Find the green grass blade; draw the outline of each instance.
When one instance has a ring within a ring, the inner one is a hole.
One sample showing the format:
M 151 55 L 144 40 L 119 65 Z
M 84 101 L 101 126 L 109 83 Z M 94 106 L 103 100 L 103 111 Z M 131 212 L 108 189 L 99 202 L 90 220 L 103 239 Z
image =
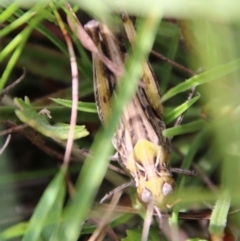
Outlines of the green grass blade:
M 169 137 L 190 133 L 201 130 L 206 124 L 206 121 L 202 120 L 197 120 L 199 121 L 194 121 L 187 124 L 185 124 L 178 126 L 170 128 L 167 129 L 163 132 L 164 136 Z
M 168 124 L 179 116 L 192 106 L 192 105 L 201 97 L 197 96 L 195 97 L 190 100 L 189 100 L 181 105 L 177 107 L 173 110 L 165 115 L 164 120 L 165 118 L 165 123 Z
M 4 50 L 0 53 L 0 62 L 9 55 L 14 48 L 16 48 L 9 61 L 6 68 L 5 69 L 0 80 L 0 91 L 3 88 L 12 70 L 16 64 L 17 61 L 24 47 L 25 43 L 27 40 L 31 32 L 35 25 L 36 25 L 45 17 L 41 15 L 38 15 L 31 20 L 31 24 L 29 25 L 11 41 L 11 43 L 7 45 Z
M 187 90 L 191 89 L 192 87 L 200 85 L 212 81 L 217 80 L 225 75 L 233 72 L 240 68 L 240 60 L 238 59 L 223 65 L 217 67 L 203 73 L 195 76 L 182 83 L 171 89 L 165 94 L 163 95 L 162 100 L 165 101 L 178 94 Z
M 231 201 L 231 200 L 230 196 L 228 192 L 224 192 L 221 196 L 217 201 L 212 213 L 210 221 L 209 230 L 210 234 L 216 236 L 223 236 L 224 234 L 224 230 L 226 226 L 228 213 L 230 207 Z
M 49 225 L 49 218 L 51 221 L 51 219 L 49 215 L 51 213 L 52 215 L 52 208 L 55 207 L 58 202 L 61 204 L 63 203 L 65 188 L 65 179 L 66 169 L 62 168 L 61 168 L 57 175 L 54 178 L 51 182 L 46 189 L 39 202 L 30 220 L 29 225 L 24 236 L 22 240 L 25 241 L 36 241 L 40 240 L 40 237 L 43 229 L 48 225 Z
M 15 20 L 10 24 L 8 25 L 0 31 L 0 38 L 5 36 L 14 30 L 19 27 L 23 24 L 27 22 L 28 20 L 32 18 L 34 12 L 35 12 L 34 8 L 30 10 L 25 13 L 19 18 Z
M 0 17 L 0 23 L 1 23 L 8 20 L 17 10 L 19 7 L 17 3 L 16 2 L 15 0 L 14 2 L 11 2 L 13 3 L 9 5 L 5 10 L 1 12 Z
M 96 104 L 94 103 L 78 102 L 78 110 L 80 111 L 92 113 L 97 113 Z M 49 98 L 52 100 L 56 103 L 57 103 L 66 107 L 67 107 L 71 108 L 72 106 L 72 101 L 68 100 L 61 99 Z

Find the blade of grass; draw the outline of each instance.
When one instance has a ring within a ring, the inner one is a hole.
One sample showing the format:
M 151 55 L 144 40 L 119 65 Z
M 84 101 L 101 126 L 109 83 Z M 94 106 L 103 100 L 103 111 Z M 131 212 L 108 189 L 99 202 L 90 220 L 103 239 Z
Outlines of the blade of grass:
M 229 194 L 226 190 L 217 201 L 212 213 L 210 221 L 209 229 L 208 229 L 213 238 L 213 237 L 217 238 L 218 236 L 218 239 L 213 239 L 215 240 L 222 240 L 222 239 L 224 235 L 224 230 L 226 226 L 228 213 L 230 207 L 231 201 L 231 199 Z
M 177 107 L 173 110 L 172 111 L 167 113 L 164 118 L 165 118 L 165 123 L 167 124 L 174 120 L 175 119 L 183 113 L 193 105 L 200 97 L 201 96 L 197 96 L 193 98 L 194 99 L 189 100 L 181 105 Z
M 1 23 L 8 20 L 10 16 L 11 16 L 16 12 L 19 7 L 17 3 L 16 2 L 15 0 L 13 3 L 8 6 L 7 7 L 4 11 L 1 12 L 0 17 L 0 23 Z
M 27 26 L 24 30 L 15 37 L 8 46 L 4 48 L 4 49 L 0 54 L 0 62 L 8 55 L 9 55 L 11 51 L 15 48 L 15 50 L 10 59 L 4 71 L 0 80 L 0 91 L 3 88 L 8 78 L 18 59 L 21 53 L 30 34 L 34 27 L 35 26 L 44 18 L 44 15 L 41 15 L 41 10 L 43 6 L 44 1 L 39 1 L 41 2 L 38 2 L 35 9 L 39 14 L 32 18 L 30 22 L 31 24 Z
M 64 177 L 65 179 L 66 170 L 65 168 L 61 168 L 57 175 L 54 178 L 51 182 L 46 189 L 37 206 L 30 220 L 29 225 L 24 236 L 22 240 L 25 241 L 35 241 L 40 240 L 40 236 L 42 231 L 46 226 L 47 225 L 49 225 L 49 213 L 52 213 L 52 209 L 59 201 L 60 205 L 63 202 L 65 190 Z
M 97 113 L 96 105 L 95 103 L 79 102 L 78 103 L 78 110 L 80 111 L 92 113 Z M 72 102 L 73 101 L 61 99 L 50 98 L 50 99 L 59 104 L 67 107 L 71 108 Z
M 177 136 L 175 135 L 180 135 L 197 131 L 201 130 L 206 124 L 206 121 L 202 120 L 197 120 L 199 121 L 194 121 L 190 123 L 181 125 L 171 128 L 169 128 L 163 131 L 164 136 L 168 137 Z
M 240 68 L 240 59 L 236 59 L 238 60 L 235 60 L 212 69 L 201 74 L 195 76 L 182 83 L 171 89 L 165 94 L 163 95 L 162 100 L 165 101 L 176 95 L 193 87 L 196 86 L 212 81 L 217 80 L 223 76 L 232 72 L 235 71 Z

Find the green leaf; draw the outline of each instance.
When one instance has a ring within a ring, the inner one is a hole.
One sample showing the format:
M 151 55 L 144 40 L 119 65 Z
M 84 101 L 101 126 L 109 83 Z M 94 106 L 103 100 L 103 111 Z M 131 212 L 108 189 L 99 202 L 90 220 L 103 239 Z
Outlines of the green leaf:
M 31 16 L 30 24 L 23 29 L 7 46 L 0 52 L 0 62 L 4 60 L 7 56 L 11 55 L 11 56 L 2 74 L 0 81 L 0 90 L 2 90 L 11 73 L 12 70 L 15 66 L 21 54 L 27 40 L 30 35 L 32 30 L 33 30 L 34 26 L 38 25 L 44 17 L 44 14 L 40 14 L 41 13 L 39 12 L 44 11 L 43 4 L 45 4 L 41 1 L 37 1 L 39 2 L 32 8 L 34 9 L 29 10 L 24 17 L 22 18 L 26 20 L 26 15 L 29 17 L 30 16 L 29 12 L 38 12 L 39 14 L 32 15 Z M 12 27 L 11 25 L 9 30 L 7 24 L 7 30 L 5 33 L 5 28 L 2 30 L 0 30 L 0 36 L 4 34 L 9 31 L 14 29 L 14 25 L 15 23 L 14 22 Z M 20 23 L 23 20 L 21 19 Z
M 127 230 L 126 233 L 127 233 L 127 237 L 122 239 L 122 241 L 131 241 L 129 240 L 133 241 L 137 241 L 141 240 L 141 231 L 139 230 Z
M 19 107 L 20 110 L 16 110 L 15 112 L 18 117 L 22 122 L 27 124 L 33 128 L 34 129 L 46 136 L 62 140 L 66 140 L 68 138 L 68 134 L 70 126 L 70 125 L 62 123 L 55 124 L 54 126 L 49 124 L 47 117 L 36 112 L 36 111 L 32 105 L 27 97 L 25 97 L 25 103 L 22 99 L 16 98 L 14 100 L 15 104 Z M 75 129 L 74 135 L 74 139 L 76 139 L 84 137 L 88 135 L 89 134 L 87 130 L 86 131 L 85 126 L 76 126 Z
M 8 20 L 9 17 L 15 13 L 15 12 L 19 7 L 17 3 L 16 2 L 15 0 L 13 3 L 12 1 L 12 4 L 7 7 L 2 13 L 1 11 L 0 17 L 0 21 L 1 23 Z
M 57 174 L 53 179 L 46 189 L 37 206 L 30 220 L 29 225 L 24 236 L 22 240 L 25 241 L 36 241 L 40 239 L 40 235 L 49 240 L 50 235 L 46 235 L 46 228 L 51 227 L 51 233 L 55 231 L 54 226 L 50 227 L 55 224 L 59 221 L 63 205 L 65 194 L 65 179 L 66 169 L 62 167 Z
M 171 89 L 162 97 L 162 101 L 165 101 L 178 94 L 192 88 L 192 87 L 207 83 L 214 80 L 218 80 L 219 78 L 236 70 L 240 68 L 240 59 L 238 59 L 223 65 L 221 65 L 217 67 L 203 73 L 195 76 L 176 86 Z
M 215 235 L 222 235 L 224 234 L 224 230 L 226 226 L 227 219 L 229 208 L 230 208 L 231 200 L 230 196 L 228 192 L 224 192 L 220 198 L 217 201 L 212 213 L 210 221 L 209 230 L 210 234 Z
M 199 121 L 194 121 L 190 123 L 181 125 L 171 128 L 169 128 L 163 131 L 164 136 L 169 137 L 190 133 L 201 130 L 206 124 L 206 121 L 202 120 L 197 120 Z
M 96 105 L 95 103 L 91 103 L 81 102 L 79 100 L 78 105 L 78 110 L 80 111 L 93 113 L 97 113 Z M 56 103 L 64 106 L 67 107 L 71 108 L 72 106 L 72 101 L 63 99 L 49 98 L 52 100 Z
M 193 98 L 194 99 L 189 100 L 176 108 L 170 112 L 165 115 L 165 120 L 166 124 L 170 123 L 171 121 L 175 119 L 179 116 L 194 104 L 200 97 L 201 96 L 197 96 Z
M 126 231 L 127 235 L 127 237 L 122 239 L 122 241 L 137 241 L 141 240 L 142 234 L 142 230 L 140 229 L 138 230 L 128 230 Z M 155 241 L 159 240 L 159 230 L 151 228 L 150 232 L 149 233 L 148 241 Z
M 11 227 L 7 229 L 2 232 L 0 237 L 4 239 L 5 240 L 12 238 L 13 238 L 23 235 L 26 231 L 29 224 L 29 222 L 21 222 L 17 224 L 12 226 Z

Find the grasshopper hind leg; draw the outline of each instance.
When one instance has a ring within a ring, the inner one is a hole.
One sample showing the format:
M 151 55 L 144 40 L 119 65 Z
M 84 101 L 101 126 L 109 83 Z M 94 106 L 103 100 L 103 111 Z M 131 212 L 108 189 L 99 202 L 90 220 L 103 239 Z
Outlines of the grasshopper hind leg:
M 129 181 L 131 182 L 125 183 L 123 184 L 114 189 L 110 192 L 105 195 L 100 201 L 99 203 L 101 204 L 107 200 L 107 199 L 111 198 L 114 194 L 123 190 L 129 187 L 135 186 L 134 185 L 134 181 Z

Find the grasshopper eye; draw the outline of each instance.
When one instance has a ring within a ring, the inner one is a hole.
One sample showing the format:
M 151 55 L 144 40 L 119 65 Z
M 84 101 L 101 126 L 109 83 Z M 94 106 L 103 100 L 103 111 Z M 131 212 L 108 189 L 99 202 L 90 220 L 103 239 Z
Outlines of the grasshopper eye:
M 141 200 L 145 203 L 149 203 L 152 199 L 152 192 L 147 189 L 144 189 L 141 194 Z
M 166 196 L 170 194 L 173 190 L 173 189 L 172 185 L 166 182 L 166 184 L 165 182 L 162 188 L 162 192 L 164 196 Z

